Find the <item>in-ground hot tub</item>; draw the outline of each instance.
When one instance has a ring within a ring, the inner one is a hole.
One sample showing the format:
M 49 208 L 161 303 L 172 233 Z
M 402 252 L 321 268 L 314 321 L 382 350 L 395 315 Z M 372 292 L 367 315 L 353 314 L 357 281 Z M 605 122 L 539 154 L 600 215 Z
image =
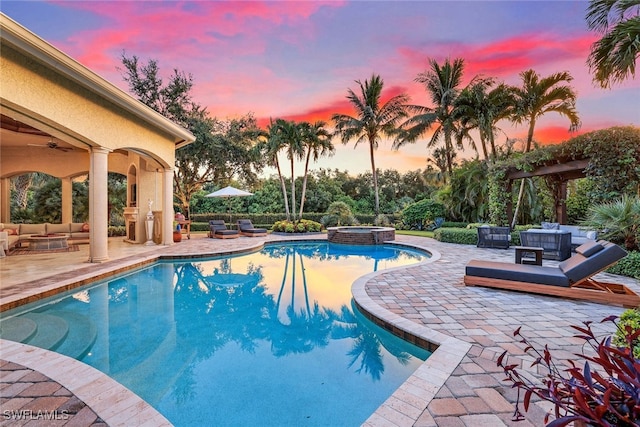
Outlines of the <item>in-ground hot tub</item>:
M 395 240 L 395 228 L 389 227 L 363 226 L 340 226 L 336 227 L 331 227 L 327 228 L 328 234 L 328 242 L 337 243 L 359 245 L 369 245 L 382 244 L 387 241 L 391 241 Z

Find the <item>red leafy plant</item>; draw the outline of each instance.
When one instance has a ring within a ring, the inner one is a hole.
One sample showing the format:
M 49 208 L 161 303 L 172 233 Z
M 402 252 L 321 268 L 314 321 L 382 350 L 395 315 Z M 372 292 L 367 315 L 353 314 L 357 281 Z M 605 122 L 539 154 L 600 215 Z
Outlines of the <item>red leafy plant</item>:
M 508 364 L 506 351 L 497 359 L 497 365 L 503 368 L 509 382 L 519 391 L 513 421 L 525 419 L 519 409 L 520 401 L 520 392 L 524 391 L 523 405 L 526 412 L 529 408 L 532 397 L 536 396 L 555 405 L 553 411 L 545 415 L 545 424 L 549 427 L 562 427 L 574 422 L 578 425 L 599 426 L 640 426 L 640 360 L 633 356 L 633 343 L 637 341 L 640 331 L 627 326 L 621 327 L 617 322 L 617 316 L 609 316 L 600 322 L 612 322 L 625 338 L 625 344 L 621 346 L 612 344 L 612 337 L 597 338 L 592 329 L 592 322 L 583 322 L 583 326 L 570 326 L 579 333 L 574 337 L 586 340 L 581 354 L 575 354 L 585 362 L 582 366 L 569 359 L 569 365 L 559 367 L 546 344 L 542 351 L 532 346 L 527 338 L 521 334 L 521 327 L 513 333 L 526 347 L 524 351 L 535 359 L 530 366 L 543 366 L 546 375 L 539 379 L 533 379 L 520 373 L 517 369 L 518 364 Z M 549 422 L 552 414 L 555 418 Z

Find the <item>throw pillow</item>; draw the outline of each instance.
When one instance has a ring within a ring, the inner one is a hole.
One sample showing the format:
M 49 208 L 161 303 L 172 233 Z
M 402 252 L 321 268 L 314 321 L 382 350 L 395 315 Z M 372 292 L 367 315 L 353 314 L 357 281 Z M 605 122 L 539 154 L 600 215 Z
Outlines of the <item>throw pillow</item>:
M 18 230 L 14 228 L 5 228 L 0 231 L 7 232 L 8 235 L 18 235 Z
M 559 223 L 545 222 L 541 222 L 542 229 L 559 229 Z
M 87 223 L 83 223 L 82 228 L 81 226 L 81 231 L 84 232 L 89 232 L 90 230 L 89 224 Z

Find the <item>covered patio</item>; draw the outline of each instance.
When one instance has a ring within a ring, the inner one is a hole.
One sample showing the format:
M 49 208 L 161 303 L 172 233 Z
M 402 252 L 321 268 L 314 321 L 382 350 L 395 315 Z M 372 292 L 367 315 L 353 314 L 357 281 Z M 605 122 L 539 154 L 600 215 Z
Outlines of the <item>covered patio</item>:
M 192 134 L 146 106 L 6 16 L 0 13 L 2 95 L 0 99 L 1 128 L 0 141 L 0 224 L 12 223 L 10 205 L 10 179 L 26 173 L 41 172 L 62 179 L 62 223 L 72 223 L 72 181 L 81 177 L 89 177 L 89 212 L 90 238 L 88 258 L 89 262 L 103 262 L 109 259 L 107 181 L 108 172 L 117 172 L 127 177 L 127 198 L 125 210 L 127 241 L 136 245 L 150 240 L 145 224 L 145 217 L 151 210 L 156 218 L 155 242 L 165 245 L 172 244 L 173 199 L 173 171 L 176 149 L 195 140 Z

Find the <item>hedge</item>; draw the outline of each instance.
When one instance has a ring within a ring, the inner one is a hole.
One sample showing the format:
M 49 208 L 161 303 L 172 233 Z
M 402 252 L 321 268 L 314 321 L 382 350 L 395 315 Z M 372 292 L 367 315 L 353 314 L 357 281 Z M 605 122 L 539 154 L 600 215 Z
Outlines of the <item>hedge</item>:
M 201 213 L 191 215 L 192 224 L 191 229 L 194 230 L 194 223 L 202 223 L 207 224 L 209 220 L 223 220 L 228 223 L 232 224 L 236 224 L 239 219 L 250 219 L 255 227 L 271 228 L 274 223 L 286 219 L 286 213 L 270 213 L 258 214 L 236 213 L 231 213 L 231 221 L 229 213 Z M 375 218 L 375 214 L 356 214 L 354 215 L 360 224 L 366 225 L 374 223 Z M 328 213 L 304 213 L 302 218 L 320 223 L 322 217 Z M 392 224 L 400 222 L 400 215 L 392 214 L 386 215 Z M 208 230 L 208 224 L 205 228 Z
M 606 272 L 635 278 L 640 280 L 640 252 L 636 251 L 633 252 L 629 252 L 627 256 L 619 261 L 613 266 L 607 269 Z
M 449 243 L 477 245 L 477 229 L 457 228 L 446 228 L 442 227 L 434 231 L 434 238 L 439 241 Z M 510 245 L 520 245 L 520 238 L 518 230 L 511 232 L 511 240 Z

